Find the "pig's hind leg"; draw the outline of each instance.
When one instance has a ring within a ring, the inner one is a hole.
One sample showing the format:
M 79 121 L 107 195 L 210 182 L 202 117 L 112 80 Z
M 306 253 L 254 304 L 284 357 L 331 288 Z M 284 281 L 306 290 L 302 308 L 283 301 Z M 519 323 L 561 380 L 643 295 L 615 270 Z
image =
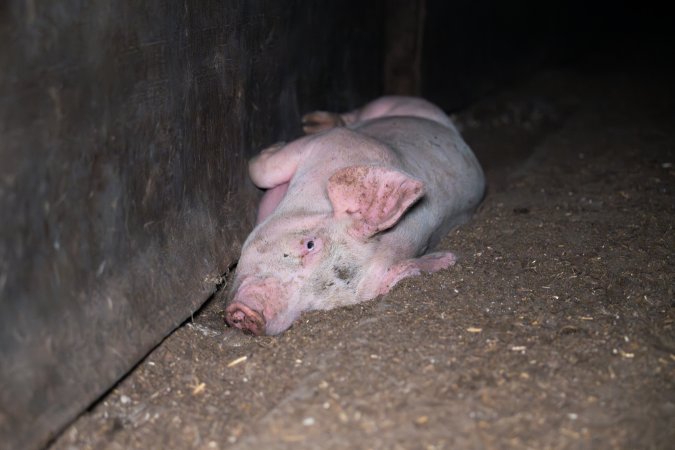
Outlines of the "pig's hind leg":
M 312 134 L 336 127 L 347 126 L 360 122 L 385 117 L 401 116 L 406 117 L 418 117 L 434 121 L 452 129 L 454 126 L 448 117 L 441 109 L 421 98 L 400 96 L 385 96 L 372 101 L 361 108 L 341 114 L 323 111 L 316 111 L 306 114 L 302 119 L 303 131 L 307 134 Z
M 419 275 L 423 272 L 432 273 L 449 267 L 455 264 L 456 260 L 456 256 L 450 252 L 435 252 L 415 258 L 404 260 L 397 263 L 390 267 L 384 275 L 378 290 L 378 295 L 387 293 L 400 281 L 405 278 Z

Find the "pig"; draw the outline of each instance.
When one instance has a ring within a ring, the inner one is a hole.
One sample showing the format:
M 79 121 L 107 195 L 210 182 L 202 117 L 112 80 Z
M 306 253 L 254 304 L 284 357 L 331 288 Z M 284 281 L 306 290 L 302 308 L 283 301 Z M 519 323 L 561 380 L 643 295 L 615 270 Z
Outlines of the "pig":
M 249 161 L 249 174 L 255 185 L 266 190 L 259 206 L 256 226 L 244 243 L 234 279 L 229 290 L 224 320 L 230 325 L 256 335 L 276 335 L 289 328 L 303 311 L 324 310 L 365 301 L 387 293 L 402 279 L 447 268 L 456 262 L 455 254 L 447 251 L 430 252 L 445 234 L 467 221 L 482 200 L 486 183 L 480 164 L 447 115 L 439 108 L 421 98 L 390 96 L 377 99 L 354 111 L 345 114 L 317 111 L 303 117 L 305 136 L 289 143 L 274 144 Z

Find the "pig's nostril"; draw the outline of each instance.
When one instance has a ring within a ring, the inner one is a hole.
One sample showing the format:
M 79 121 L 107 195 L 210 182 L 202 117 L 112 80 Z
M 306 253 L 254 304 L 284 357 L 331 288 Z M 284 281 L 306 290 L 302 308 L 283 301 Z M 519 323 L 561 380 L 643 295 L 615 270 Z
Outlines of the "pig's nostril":
M 231 314 L 230 318 L 231 322 L 235 324 L 239 324 L 242 320 L 246 319 L 246 315 L 241 310 L 237 310 Z
M 245 332 L 251 333 L 255 335 L 260 335 L 264 333 L 265 327 L 265 322 L 261 314 L 242 304 L 237 303 L 229 306 L 226 311 L 226 321 L 230 326 L 241 329 Z

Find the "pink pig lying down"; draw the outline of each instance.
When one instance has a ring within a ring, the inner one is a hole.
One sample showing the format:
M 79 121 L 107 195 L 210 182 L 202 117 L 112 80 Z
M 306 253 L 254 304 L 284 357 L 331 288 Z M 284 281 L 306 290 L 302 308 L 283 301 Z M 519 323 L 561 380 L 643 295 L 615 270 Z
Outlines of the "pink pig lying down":
M 358 303 L 388 292 L 402 279 L 425 272 L 434 272 L 452 266 L 457 258 L 450 252 L 429 252 L 447 232 L 467 221 L 484 196 L 484 176 L 479 163 L 450 120 L 439 108 L 419 98 L 401 97 L 382 97 L 347 115 L 317 111 L 303 117 L 307 136 L 286 144 L 278 144 L 263 151 L 249 162 L 249 174 L 257 186 L 267 190 L 259 207 L 257 225 L 245 242 L 228 298 L 226 320 L 228 324 L 254 334 L 278 334 L 290 327 L 303 311 L 326 309 Z

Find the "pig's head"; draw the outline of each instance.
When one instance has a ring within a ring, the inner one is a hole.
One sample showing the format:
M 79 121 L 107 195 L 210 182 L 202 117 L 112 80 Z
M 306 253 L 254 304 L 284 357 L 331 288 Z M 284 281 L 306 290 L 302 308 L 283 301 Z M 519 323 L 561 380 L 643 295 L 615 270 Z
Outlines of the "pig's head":
M 401 218 L 407 209 L 423 195 L 423 183 L 401 172 L 380 167 L 354 166 L 338 170 L 328 180 L 327 191 L 333 211 L 313 212 L 310 207 L 305 211 L 276 211 L 255 228 L 244 244 L 226 310 L 226 320 L 229 325 L 257 335 L 266 334 L 277 334 L 287 329 L 304 310 L 325 309 L 358 301 L 357 292 L 376 251 L 377 234 L 394 226 Z

